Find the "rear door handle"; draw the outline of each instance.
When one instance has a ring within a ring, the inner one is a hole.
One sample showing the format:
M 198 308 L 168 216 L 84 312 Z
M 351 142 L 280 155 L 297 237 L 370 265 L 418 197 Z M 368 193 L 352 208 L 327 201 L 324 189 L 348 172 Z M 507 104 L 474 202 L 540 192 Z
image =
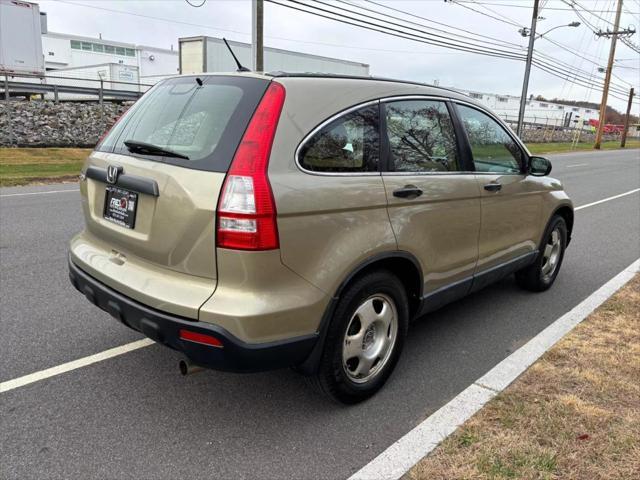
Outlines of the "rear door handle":
M 413 185 L 407 185 L 402 188 L 394 190 L 393 193 L 394 197 L 413 199 L 418 197 L 422 195 L 423 191 L 419 188 Z
M 502 186 L 501 184 L 497 183 L 489 183 L 484 186 L 484 189 L 491 192 L 497 192 L 501 190 Z

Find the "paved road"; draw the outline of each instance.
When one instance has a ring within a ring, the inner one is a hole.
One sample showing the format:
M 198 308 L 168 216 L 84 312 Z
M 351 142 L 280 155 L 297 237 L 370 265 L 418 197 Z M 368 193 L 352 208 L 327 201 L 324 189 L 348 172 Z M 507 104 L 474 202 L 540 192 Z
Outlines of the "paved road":
M 371 460 L 385 448 L 640 256 L 640 192 L 577 211 L 574 239 L 554 289 L 540 295 L 517 290 L 511 278 L 419 320 L 413 325 L 401 362 L 386 387 L 371 402 L 347 408 L 328 403 L 307 386 L 303 378 L 288 370 L 242 376 L 211 371 L 185 378 L 177 374 L 177 353 L 156 345 L 0 394 L 0 478 L 205 478 L 345 478 Z M 28 192 L 75 189 L 70 185 L 0 190 L 0 381 L 12 379 L 141 338 L 93 307 L 68 284 L 66 265 L 66 241 L 82 224 L 77 192 L 63 192 L 40 195 L 14 195 Z M 583 205 L 640 187 L 640 154 L 639 150 L 551 156 L 555 176 L 563 180 L 576 205 Z

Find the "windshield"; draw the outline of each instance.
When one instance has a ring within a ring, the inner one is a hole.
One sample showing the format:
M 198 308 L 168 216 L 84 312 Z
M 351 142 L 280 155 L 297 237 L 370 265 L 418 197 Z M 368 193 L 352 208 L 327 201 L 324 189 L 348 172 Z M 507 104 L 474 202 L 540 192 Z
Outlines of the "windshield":
M 268 80 L 234 76 L 203 76 L 201 80 L 192 76 L 166 80 L 157 85 L 141 98 L 96 148 L 96 150 L 139 156 L 146 159 L 185 166 L 191 168 L 223 172 L 227 170 L 243 133 L 268 84 Z M 137 144 L 148 148 L 130 148 Z M 163 153 L 172 151 L 177 155 L 167 155 Z

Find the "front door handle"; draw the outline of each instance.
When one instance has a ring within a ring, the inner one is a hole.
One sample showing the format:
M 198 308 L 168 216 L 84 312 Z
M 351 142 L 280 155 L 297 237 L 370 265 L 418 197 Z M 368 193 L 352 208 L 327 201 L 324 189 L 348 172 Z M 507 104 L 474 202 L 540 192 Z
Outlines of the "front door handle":
M 422 195 L 423 191 L 419 188 L 413 185 L 407 185 L 399 189 L 394 190 L 393 193 L 394 197 L 413 199 L 418 197 Z
M 484 186 L 484 189 L 491 192 L 497 192 L 501 190 L 502 186 L 501 184 L 497 183 L 489 183 Z

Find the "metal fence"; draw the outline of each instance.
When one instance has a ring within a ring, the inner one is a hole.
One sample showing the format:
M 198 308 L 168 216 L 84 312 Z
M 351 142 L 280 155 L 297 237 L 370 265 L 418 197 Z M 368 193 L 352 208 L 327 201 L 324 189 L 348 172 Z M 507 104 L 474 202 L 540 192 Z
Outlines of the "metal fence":
M 109 101 L 136 100 L 152 87 L 152 84 L 128 82 L 108 79 L 79 78 L 75 77 L 58 75 L 51 71 L 48 75 L 42 76 L 22 74 L 0 74 L 0 98 L 8 101 L 13 98 L 20 98 L 31 99 L 35 97 L 56 102 L 63 101 L 96 101 L 100 102 Z

